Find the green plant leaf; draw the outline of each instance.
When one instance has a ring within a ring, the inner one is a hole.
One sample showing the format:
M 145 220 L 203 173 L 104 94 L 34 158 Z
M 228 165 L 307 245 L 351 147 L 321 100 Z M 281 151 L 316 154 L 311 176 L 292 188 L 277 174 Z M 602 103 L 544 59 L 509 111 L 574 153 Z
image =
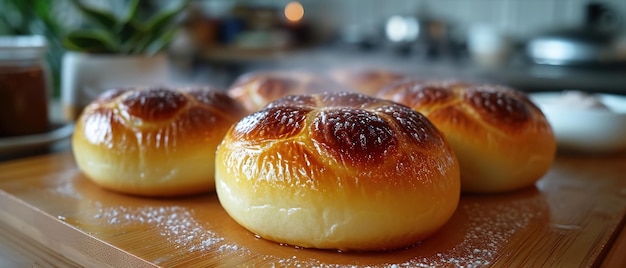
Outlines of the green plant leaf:
M 8 1 L 0 3 L 2 4 L 1 18 L 2 16 L 6 30 L 9 35 L 22 35 L 29 34 L 29 21 L 32 16 L 31 11 L 27 8 L 28 2 L 26 1 Z
M 125 53 L 130 53 L 144 37 L 146 33 L 142 27 L 133 21 L 129 21 L 123 25 L 119 31 L 119 39 L 121 43 L 120 48 L 120 52 Z
M 116 16 L 111 12 L 91 7 L 83 4 L 81 0 L 70 0 L 85 16 L 88 19 L 99 26 L 103 29 L 110 29 L 118 24 L 118 20 Z
M 161 35 L 149 44 L 146 48 L 144 52 L 145 54 L 149 55 L 153 55 L 160 52 L 164 50 L 172 40 L 176 34 L 177 28 L 171 28 L 161 33 Z
M 48 29 L 49 29 L 51 33 L 59 35 L 62 33 L 62 27 L 54 17 L 51 13 L 53 9 L 52 1 L 40 0 L 36 0 L 34 4 L 34 11 L 36 15 L 40 18 Z
M 128 22 L 134 20 L 138 13 L 140 0 L 131 0 L 129 4 L 128 5 L 128 9 L 126 14 L 123 19 L 123 21 Z
M 122 18 L 115 26 L 115 31 L 119 36 L 119 40 L 126 40 L 131 39 L 133 35 L 135 35 L 136 31 L 142 31 L 141 26 L 137 23 L 136 18 L 138 12 L 139 0 L 131 0 L 127 7 L 126 14 Z
M 183 10 L 188 6 L 186 1 L 178 5 L 168 9 L 165 9 L 152 16 L 148 21 L 145 26 L 145 31 L 155 34 L 160 34 L 160 32 L 164 30 L 171 25 L 173 21 L 176 17 Z
M 11 23 L 6 16 L 0 16 L 0 35 L 13 35 L 15 31 L 14 27 L 11 26 Z
M 129 53 L 134 54 L 140 54 L 144 53 L 146 49 L 154 39 L 153 35 L 151 33 L 145 32 L 145 34 L 141 36 L 138 36 L 138 40 L 135 41 L 137 42 L 133 42 L 131 47 L 129 47 L 130 49 Z
M 170 29 L 174 23 L 174 21 L 181 11 L 187 7 L 188 3 L 184 1 L 179 4 L 167 9 L 165 9 L 152 16 L 142 28 L 144 33 L 138 41 L 136 42 L 132 52 L 137 54 L 146 53 L 155 53 L 159 51 L 169 43 L 173 37 L 172 29 Z M 157 45 L 161 43 L 163 45 Z M 153 52 L 148 52 L 149 50 Z
M 108 32 L 100 30 L 81 30 L 70 33 L 66 36 L 63 43 L 67 49 L 91 53 L 111 53 L 115 52 L 119 50 L 119 46 L 110 35 Z
M 96 29 L 100 31 L 98 34 L 80 32 L 80 34 L 73 34 L 64 40 L 64 44 L 70 49 L 88 52 L 135 54 L 155 53 L 163 49 L 172 39 L 174 34 L 172 29 L 176 18 L 188 5 L 186 0 L 180 2 L 168 8 L 162 9 L 148 19 L 145 24 L 139 17 L 141 9 L 140 0 L 128 0 L 123 15 L 117 16 L 110 11 L 102 10 L 83 4 L 82 0 L 71 0 L 71 1 Z

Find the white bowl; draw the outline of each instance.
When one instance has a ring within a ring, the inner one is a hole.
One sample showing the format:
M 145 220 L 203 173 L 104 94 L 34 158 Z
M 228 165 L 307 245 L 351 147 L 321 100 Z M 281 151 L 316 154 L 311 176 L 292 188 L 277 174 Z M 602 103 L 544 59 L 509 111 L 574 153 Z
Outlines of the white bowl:
M 626 96 L 607 94 L 589 94 L 593 99 L 602 103 L 607 109 L 586 107 L 581 102 L 581 106 L 571 102 L 564 106 L 563 98 L 567 92 L 546 92 L 542 93 L 533 93 L 528 95 L 539 107 L 543 112 L 550 123 L 557 139 L 559 150 L 589 153 L 605 153 L 621 151 L 626 149 Z

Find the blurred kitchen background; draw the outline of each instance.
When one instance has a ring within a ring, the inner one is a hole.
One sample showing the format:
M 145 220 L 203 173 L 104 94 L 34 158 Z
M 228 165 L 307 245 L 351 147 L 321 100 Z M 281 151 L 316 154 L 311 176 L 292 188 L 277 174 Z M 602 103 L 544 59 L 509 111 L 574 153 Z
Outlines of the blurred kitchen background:
M 626 95 L 626 0 L 586 0 L 326 0 L 174 0 L 0 0 L 0 160 L 53 144 L 59 148 L 68 148 L 66 139 L 73 131 L 73 123 L 85 105 L 101 92 L 112 87 L 168 85 L 182 86 L 209 85 L 226 90 L 236 78 L 247 72 L 268 69 L 299 69 L 317 71 L 340 69 L 385 69 L 422 78 L 453 79 L 504 84 L 528 92 L 551 91 L 577 91 Z
M 297 68 L 320 69 L 343 67 L 386 68 L 425 77 L 465 79 L 502 83 L 528 91 L 572 89 L 619 93 L 626 93 L 626 1 L 618 0 L 595 1 L 579 0 L 446 0 L 439 1 L 397 0 L 382 1 L 372 0 L 303 0 L 293 3 L 284 0 L 244 1 L 211 0 L 193 2 L 185 24 L 185 31 L 170 49 L 172 55 L 188 59 L 180 67 L 187 70 L 189 80 L 200 82 L 208 80 L 225 86 L 240 73 L 263 68 Z M 304 13 L 300 19 L 300 4 Z
M 462 79 L 502 83 L 527 91 L 575 89 L 579 90 L 618 93 L 626 93 L 626 0 L 589 1 L 585 0 L 396 0 L 379 1 L 375 0 L 196 0 L 191 1 L 180 17 L 180 27 L 167 51 L 172 64 L 173 84 L 210 84 L 225 88 L 239 75 L 252 70 L 267 69 L 300 69 L 322 70 L 330 68 L 386 68 L 423 77 Z M 68 0 L 53 0 L 50 15 L 64 27 L 79 26 L 82 20 Z M 127 1 L 86 0 L 82 2 L 103 8 L 123 9 Z M 155 11 L 173 1 L 142 1 L 139 8 Z M 10 0 L 3 0 L 2 15 L 6 19 L 21 19 L 6 8 Z

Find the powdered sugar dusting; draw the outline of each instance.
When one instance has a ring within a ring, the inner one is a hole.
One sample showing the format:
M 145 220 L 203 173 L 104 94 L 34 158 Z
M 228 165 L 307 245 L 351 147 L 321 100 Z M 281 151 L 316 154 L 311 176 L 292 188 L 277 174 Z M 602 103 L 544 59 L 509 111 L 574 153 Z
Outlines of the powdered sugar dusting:
M 49 191 L 56 194 L 60 194 L 64 196 L 76 199 L 81 199 L 82 197 L 81 193 L 75 189 L 73 183 L 70 181 L 61 181 L 55 188 L 49 189 Z
M 536 215 L 537 211 L 533 210 L 533 207 L 520 204 L 512 204 L 517 209 L 512 209 L 510 204 L 486 208 L 483 204 L 474 203 L 472 204 L 464 204 L 461 208 L 471 217 L 468 225 L 469 229 L 465 235 L 463 241 L 453 248 L 448 252 L 441 252 L 429 258 L 421 258 L 420 262 L 429 266 L 453 265 L 457 267 L 480 267 L 490 265 L 494 260 L 500 250 L 509 242 L 509 238 L 521 229 L 525 228 Z M 416 263 L 412 261 L 401 265 L 402 266 L 411 266 Z
M 512 237 L 527 228 L 536 219 L 542 216 L 544 211 L 536 209 L 542 200 L 521 200 L 523 201 L 507 202 L 500 204 L 484 204 L 477 202 L 463 202 L 459 207 L 460 212 L 468 215 L 468 221 L 464 226 L 466 231 L 461 241 L 451 248 L 434 253 L 421 254 L 420 245 L 407 251 L 416 252 L 414 257 L 404 262 L 366 265 L 352 265 L 354 267 L 387 267 L 391 268 L 408 267 L 483 267 L 492 265 L 504 250 L 505 246 L 509 243 Z M 295 258 L 285 258 L 275 261 L 278 266 L 299 267 L 351 267 L 351 265 L 326 263 L 315 259 L 305 260 L 299 259 Z
M 431 267 L 436 266 L 473 267 L 483 267 L 492 264 L 498 254 L 509 241 L 510 238 L 519 231 L 527 227 L 532 220 L 540 216 L 542 212 L 536 209 L 536 204 L 521 201 L 506 204 L 488 205 L 477 203 L 472 203 L 462 204 L 460 208 L 469 216 L 468 230 L 461 242 L 447 252 L 440 252 L 433 256 L 415 259 L 405 263 L 399 264 L 400 267 Z
M 120 206 L 122 207 L 114 207 L 100 208 L 98 212 L 94 217 L 101 219 L 112 225 L 149 224 L 156 226 L 160 234 L 173 244 L 178 248 L 184 248 L 191 252 L 213 248 L 217 244 L 224 240 L 214 232 L 203 227 L 199 222 L 194 219 L 193 211 L 191 211 L 186 208 L 177 206 L 161 207 L 149 207 L 131 208 Z
M 485 267 L 493 264 L 502 253 L 512 237 L 527 228 L 533 221 L 544 213 L 541 209 L 537 209 L 540 200 L 522 200 L 500 203 L 462 202 L 457 212 L 467 216 L 467 220 L 461 226 L 465 231 L 459 242 L 448 248 L 436 251 L 428 251 L 426 243 L 438 243 L 434 241 L 425 241 L 423 245 L 418 245 L 401 254 L 409 252 L 414 256 L 396 263 L 358 263 L 359 255 L 354 256 L 355 263 L 330 263 L 326 260 L 312 256 L 308 258 L 296 253 L 291 257 L 281 257 L 273 255 L 260 255 L 246 247 L 235 243 L 227 243 L 225 239 L 195 220 L 193 210 L 180 206 L 126 208 L 128 207 L 101 208 L 96 216 L 112 225 L 137 224 L 135 223 L 151 224 L 157 227 L 161 235 L 178 248 L 189 252 L 202 251 L 213 251 L 222 256 L 236 256 L 243 259 L 254 258 L 259 262 L 281 267 L 387 267 L 391 268 L 410 267 Z M 394 252 L 378 254 L 389 254 L 393 257 Z M 343 254 L 329 252 L 327 254 Z M 305 251 L 308 249 L 297 249 Z
M 234 221 L 211 221 L 216 217 L 227 216 L 223 211 L 215 211 L 217 199 L 202 200 L 202 206 L 194 202 L 167 203 L 156 200 L 148 202 L 142 199 L 129 198 L 113 202 L 105 198 L 93 200 L 81 199 L 80 215 L 60 215 L 58 219 L 74 225 L 95 236 L 106 240 L 115 245 L 126 245 L 128 251 L 139 256 L 149 257 L 146 261 L 165 266 L 181 265 L 198 262 L 208 266 L 219 264 L 234 266 L 253 264 L 260 266 L 297 267 L 463 267 L 483 267 L 505 262 L 513 251 L 509 247 L 540 224 L 561 230 L 574 230 L 576 226 L 564 225 L 549 225 L 549 207 L 544 195 L 526 191 L 512 196 L 462 196 L 458 209 L 446 227 L 429 239 L 413 247 L 389 252 L 363 253 L 324 251 L 297 248 L 270 243 L 250 234 L 241 235 L 241 228 L 233 228 Z M 65 196 L 72 192 L 71 185 L 63 185 L 59 191 Z M 155 239 L 145 233 L 156 234 L 159 238 Z

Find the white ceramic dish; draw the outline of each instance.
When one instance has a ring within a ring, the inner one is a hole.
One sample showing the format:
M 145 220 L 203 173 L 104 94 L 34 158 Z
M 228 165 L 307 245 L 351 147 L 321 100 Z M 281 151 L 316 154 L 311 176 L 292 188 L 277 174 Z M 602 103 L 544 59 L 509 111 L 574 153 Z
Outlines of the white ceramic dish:
M 64 123 L 66 124 L 57 123 L 52 125 L 51 129 L 49 132 L 38 134 L 21 136 L 4 138 L 0 138 L 0 155 L 4 156 L 29 150 L 42 148 L 67 138 L 73 133 L 74 127 L 74 123 Z
M 622 151 L 626 150 L 626 96 L 615 95 L 611 94 L 594 94 L 590 95 L 594 100 L 599 101 L 608 109 L 591 108 L 570 103 L 564 105 L 562 101 L 565 92 L 546 92 L 542 93 L 533 93 L 528 95 L 541 109 L 550 123 L 556 136 L 558 145 L 560 150 L 586 153 L 605 153 Z

